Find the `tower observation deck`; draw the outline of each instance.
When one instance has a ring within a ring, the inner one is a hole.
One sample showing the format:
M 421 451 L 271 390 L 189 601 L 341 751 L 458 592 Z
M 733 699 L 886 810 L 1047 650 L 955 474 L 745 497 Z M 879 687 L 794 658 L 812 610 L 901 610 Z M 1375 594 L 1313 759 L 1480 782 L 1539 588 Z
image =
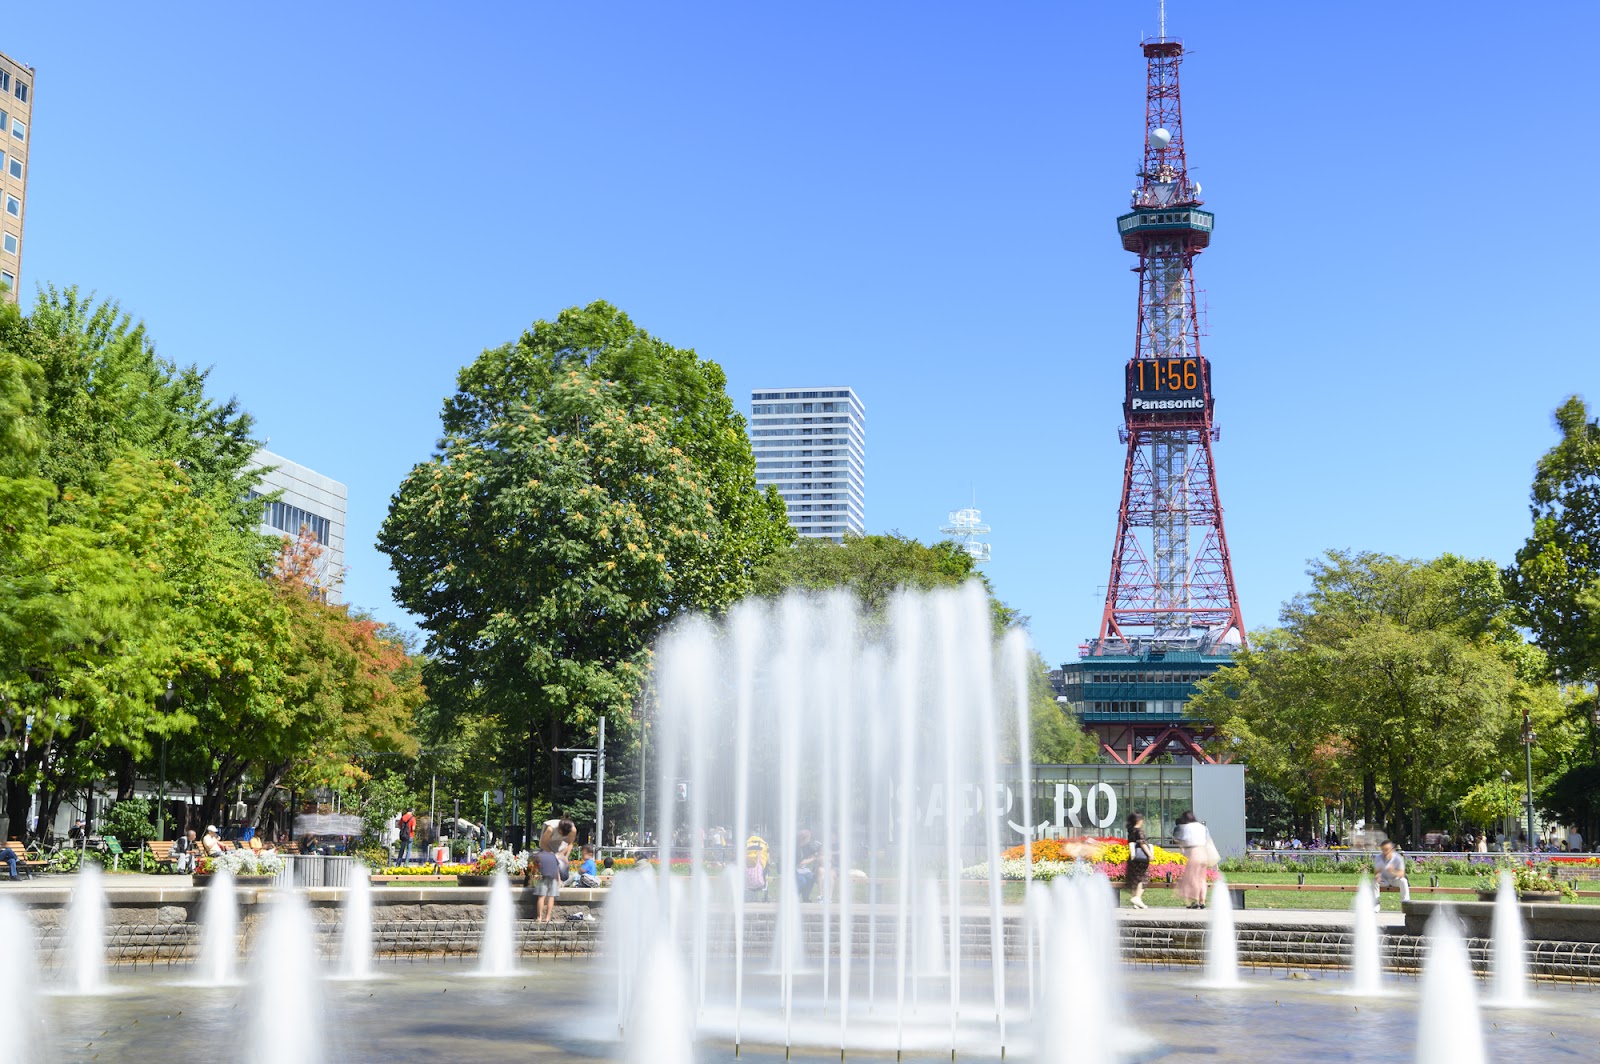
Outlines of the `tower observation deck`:
M 1183 44 L 1164 35 L 1141 43 L 1148 69 L 1143 155 L 1129 209 L 1116 220 L 1122 248 L 1138 256 L 1139 287 L 1134 350 L 1124 369 L 1123 423 L 1118 436 L 1126 445 L 1122 492 L 1108 584 L 1098 634 L 1082 647 L 1083 662 L 1107 657 L 1136 662 L 1173 653 L 1198 654 L 1213 667 L 1246 640 L 1217 489 L 1213 445 L 1220 437 L 1215 425 L 1211 367 L 1201 352 L 1193 267 L 1195 257 L 1210 245 L 1215 217 L 1202 207 L 1201 188 L 1188 171 L 1179 84 Z M 1167 750 L 1203 757 L 1198 734 L 1183 726 L 1181 704 L 1159 701 L 1144 735 L 1137 720 L 1115 738 L 1102 734 L 1103 747 L 1117 759 L 1145 760 Z M 1102 731 L 1086 716 L 1085 725 Z

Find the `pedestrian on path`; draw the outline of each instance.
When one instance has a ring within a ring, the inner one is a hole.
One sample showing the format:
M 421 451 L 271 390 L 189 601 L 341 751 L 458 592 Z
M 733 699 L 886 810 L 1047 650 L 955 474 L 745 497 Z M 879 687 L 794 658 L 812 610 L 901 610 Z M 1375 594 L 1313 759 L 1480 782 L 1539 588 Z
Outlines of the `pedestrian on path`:
M 399 865 L 408 863 L 416 826 L 416 819 L 413 808 L 408 808 L 403 811 L 398 821 L 399 837 L 399 850 L 397 858 Z
M 1142 910 L 1148 908 L 1142 896 L 1148 877 L 1150 863 L 1153 852 L 1144 828 L 1145 819 L 1143 813 L 1133 812 L 1126 818 L 1126 828 L 1129 852 L 1124 879 L 1125 886 L 1131 891 L 1130 906 Z
M 1175 840 L 1187 860 L 1178 885 L 1178 893 L 1189 909 L 1203 909 L 1206 902 L 1208 870 L 1218 864 L 1216 848 L 1206 825 L 1198 820 L 1191 809 L 1178 816 Z

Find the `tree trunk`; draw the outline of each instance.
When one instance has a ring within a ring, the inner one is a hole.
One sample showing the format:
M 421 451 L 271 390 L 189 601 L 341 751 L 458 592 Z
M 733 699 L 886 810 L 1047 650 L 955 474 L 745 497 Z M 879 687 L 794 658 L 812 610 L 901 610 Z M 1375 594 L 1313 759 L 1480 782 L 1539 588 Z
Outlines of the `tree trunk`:
M 251 827 L 259 831 L 265 810 L 273 791 L 291 766 L 290 762 L 284 761 L 270 770 L 264 783 L 260 799 L 257 804 L 251 820 Z
M 116 800 L 121 801 L 133 798 L 135 793 L 135 780 L 136 776 L 134 760 L 131 753 L 124 749 L 117 761 L 116 780 Z
M 1363 775 L 1362 784 L 1362 798 L 1363 820 L 1366 830 L 1371 830 L 1374 826 L 1374 818 L 1376 814 L 1376 781 L 1375 774 L 1369 772 Z

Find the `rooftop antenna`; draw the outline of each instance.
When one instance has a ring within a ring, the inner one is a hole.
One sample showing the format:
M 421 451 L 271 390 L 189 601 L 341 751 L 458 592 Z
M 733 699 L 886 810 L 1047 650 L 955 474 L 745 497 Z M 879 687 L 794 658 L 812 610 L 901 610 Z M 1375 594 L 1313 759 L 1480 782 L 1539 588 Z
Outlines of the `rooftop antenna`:
M 1165 40 L 1165 0 L 1159 0 L 1159 35 L 1160 39 Z
M 941 533 L 951 539 L 978 564 L 988 562 L 991 558 L 991 544 L 982 541 L 978 538 L 989 534 L 992 528 L 981 521 L 981 511 L 974 506 L 948 512 L 948 524 L 940 529 Z

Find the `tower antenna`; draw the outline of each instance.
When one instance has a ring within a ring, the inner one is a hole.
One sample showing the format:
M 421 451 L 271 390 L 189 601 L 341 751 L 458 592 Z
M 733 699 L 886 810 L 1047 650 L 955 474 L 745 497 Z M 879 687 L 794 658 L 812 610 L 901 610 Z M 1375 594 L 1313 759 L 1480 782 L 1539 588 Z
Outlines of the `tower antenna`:
M 1165 0 L 1159 0 L 1159 39 L 1164 40 L 1166 36 L 1165 31 Z

